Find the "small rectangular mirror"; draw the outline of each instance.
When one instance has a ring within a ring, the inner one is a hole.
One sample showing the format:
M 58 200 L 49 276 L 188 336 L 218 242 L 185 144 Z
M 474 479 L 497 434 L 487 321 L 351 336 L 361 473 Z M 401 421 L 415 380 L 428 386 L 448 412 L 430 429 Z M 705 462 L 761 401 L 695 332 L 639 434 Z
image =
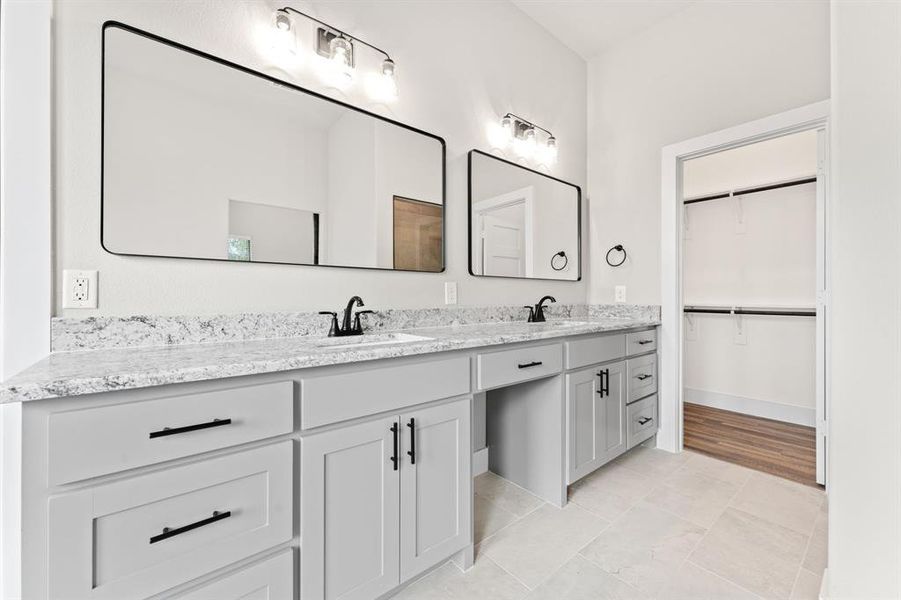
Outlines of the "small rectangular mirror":
M 103 41 L 103 150 L 102 245 L 110 252 L 118 254 L 217 260 L 439 272 L 444 270 L 445 145 L 443 139 L 122 24 L 106 23 Z
M 472 150 L 469 154 L 469 194 L 470 274 L 481 276 L 577 281 L 581 279 L 581 189 L 577 186 L 480 151 Z

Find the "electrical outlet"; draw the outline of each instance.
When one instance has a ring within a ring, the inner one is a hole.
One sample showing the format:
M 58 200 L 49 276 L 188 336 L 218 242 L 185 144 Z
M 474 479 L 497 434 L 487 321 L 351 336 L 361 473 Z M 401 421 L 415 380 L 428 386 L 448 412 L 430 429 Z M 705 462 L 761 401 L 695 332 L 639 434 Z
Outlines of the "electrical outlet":
M 617 285 L 615 288 L 615 303 L 626 303 L 626 286 L 621 285 Z
M 84 309 L 98 308 L 98 270 L 63 270 L 63 287 L 62 294 L 63 308 Z
M 445 282 L 445 301 L 446 305 L 453 305 L 457 304 L 457 286 L 456 282 Z

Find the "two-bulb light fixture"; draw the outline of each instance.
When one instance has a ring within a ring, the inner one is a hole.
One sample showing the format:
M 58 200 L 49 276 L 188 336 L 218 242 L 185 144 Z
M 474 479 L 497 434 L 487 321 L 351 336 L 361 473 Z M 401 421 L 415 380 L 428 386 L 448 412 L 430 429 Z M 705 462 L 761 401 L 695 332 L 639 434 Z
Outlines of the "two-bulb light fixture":
M 490 134 L 490 140 L 493 145 L 501 149 L 511 148 L 514 153 L 520 157 L 533 160 L 542 165 L 550 166 L 557 162 L 557 141 L 554 135 L 548 130 L 512 113 L 508 113 L 502 117 L 498 126 L 492 127 Z M 539 131 L 544 140 L 539 142 Z
M 365 83 L 367 92 L 372 99 L 381 102 L 389 102 L 396 99 L 398 92 L 395 63 L 385 51 L 307 14 L 290 7 L 285 7 L 275 11 L 273 23 L 274 29 L 274 44 L 280 50 L 292 55 L 297 55 L 296 23 L 291 15 L 299 15 L 317 24 L 315 46 L 320 74 L 327 85 L 343 90 L 350 88 L 356 82 L 355 43 L 369 48 L 383 56 L 378 71 L 368 74 Z

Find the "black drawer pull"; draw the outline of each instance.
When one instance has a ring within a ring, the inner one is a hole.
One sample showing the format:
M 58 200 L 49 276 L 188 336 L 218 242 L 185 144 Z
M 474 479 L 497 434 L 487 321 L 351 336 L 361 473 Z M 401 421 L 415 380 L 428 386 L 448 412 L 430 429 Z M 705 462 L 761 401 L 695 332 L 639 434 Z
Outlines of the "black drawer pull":
M 162 533 L 150 538 L 148 543 L 153 544 L 178 535 L 213 523 L 231 517 L 231 511 L 223 511 L 225 512 L 214 511 L 211 517 L 177 528 L 172 528 L 164 527 Z
M 647 379 L 652 377 L 652 375 L 648 374 L 639 374 L 641 375 L 637 375 L 636 378 L 641 381 L 643 381 Z
M 166 427 L 161 430 L 150 432 L 148 437 L 151 439 L 206 429 L 232 424 L 232 419 L 228 418 L 226 419 L 215 419 L 209 422 L 181 427 L 172 428 Z
M 649 422 L 654 420 L 650 417 L 641 417 L 637 420 L 640 425 L 644 425 Z
M 411 417 L 409 421 L 406 426 L 410 429 L 410 449 L 407 453 L 411 460 L 410 461 L 411 465 L 416 465 L 416 454 L 415 431 L 415 419 Z
M 600 379 L 600 389 L 596 391 L 602 398 L 609 395 L 609 369 L 605 369 L 598 372 L 597 375 Z
M 541 361 L 533 361 L 533 362 L 522 364 L 518 364 L 518 369 L 523 369 L 542 365 L 544 363 Z
M 397 471 L 399 467 L 398 451 L 399 449 L 399 428 L 397 422 L 394 422 L 390 428 L 393 435 L 393 453 L 390 459 L 393 464 L 393 470 Z
M 653 343 L 654 340 L 650 339 L 641 339 L 643 340 L 639 340 L 636 342 L 640 345 L 644 345 L 648 344 Z

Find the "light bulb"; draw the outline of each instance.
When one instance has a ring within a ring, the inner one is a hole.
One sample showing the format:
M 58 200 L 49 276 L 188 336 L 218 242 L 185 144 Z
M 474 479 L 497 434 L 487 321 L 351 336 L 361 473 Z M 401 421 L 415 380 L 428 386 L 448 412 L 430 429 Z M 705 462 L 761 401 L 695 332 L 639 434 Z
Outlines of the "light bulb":
M 382 63 L 380 73 L 374 73 L 370 75 L 368 82 L 368 93 L 373 100 L 385 102 L 396 100 L 398 94 L 395 63 L 391 59 L 386 57 Z
M 504 142 L 508 144 L 514 139 L 514 126 L 513 119 L 510 115 L 505 115 L 501 120 L 501 130 L 504 137 Z
M 326 84 L 339 89 L 344 90 L 352 83 L 354 75 L 354 70 L 351 65 L 352 53 L 352 46 L 350 41 L 345 38 L 340 36 L 335 36 L 329 43 L 329 58 L 324 61 L 322 72 L 322 77 Z
M 350 67 L 350 59 L 351 45 L 348 40 L 340 36 L 336 36 L 329 42 L 330 52 L 330 60 L 340 68 L 345 69 Z
M 524 133 L 524 141 L 526 149 L 527 156 L 534 156 L 536 152 L 537 148 L 536 135 L 536 131 L 533 127 L 529 127 Z
M 554 136 L 550 136 L 546 141 L 541 153 L 541 159 L 544 165 L 552 165 L 556 163 L 558 150 L 557 143 Z
M 281 53 L 292 55 L 296 53 L 296 46 L 295 33 L 292 20 L 287 11 L 281 9 L 274 12 L 273 20 L 272 45 L 275 50 Z

